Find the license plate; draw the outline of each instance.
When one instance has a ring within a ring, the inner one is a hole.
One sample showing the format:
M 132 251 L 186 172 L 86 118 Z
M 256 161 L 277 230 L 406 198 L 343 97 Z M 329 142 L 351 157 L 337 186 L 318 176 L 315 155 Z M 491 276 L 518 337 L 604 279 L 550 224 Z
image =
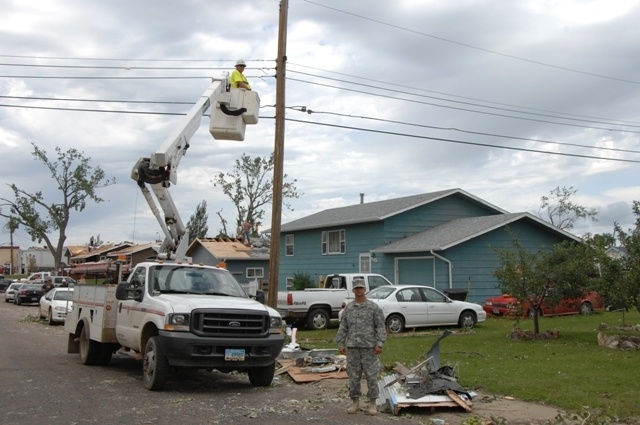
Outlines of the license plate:
M 501 313 L 500 312 L 499 309 L 495 308 L 493 310 L 493 314 L 497 315 Z
M 225 349 L 225 360 L 228 361 L 244 361 L 245 359 L 245 350 L 243 349 Z

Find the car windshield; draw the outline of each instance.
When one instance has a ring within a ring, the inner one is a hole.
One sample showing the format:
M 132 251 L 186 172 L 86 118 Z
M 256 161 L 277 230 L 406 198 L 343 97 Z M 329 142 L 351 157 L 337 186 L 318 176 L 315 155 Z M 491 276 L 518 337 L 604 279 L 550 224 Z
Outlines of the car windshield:
M 374 299 L 384 299 L 388 297 L 391 293 L 395 291 L 395 287 L 388 285 L 390 286 L 382 286 L 372 290 L 368 293 L 366 294 L 367 298 Z
M 247 296 L 243 289 L 231 274 L 227 271 L 214 269 L 182 266 L 170 265 L 158 265 L 150 268 L 150 279 L 153 284 L 153 289 L 162 293 L 185 293 L 211 295 L 220 295 L 246 298 Z
M 54 296 L 53 299 L 55 300 L 59 300 L 64 301 L 72 299 L 72 295 L 74 293 L 71 291 L 56 291 Z

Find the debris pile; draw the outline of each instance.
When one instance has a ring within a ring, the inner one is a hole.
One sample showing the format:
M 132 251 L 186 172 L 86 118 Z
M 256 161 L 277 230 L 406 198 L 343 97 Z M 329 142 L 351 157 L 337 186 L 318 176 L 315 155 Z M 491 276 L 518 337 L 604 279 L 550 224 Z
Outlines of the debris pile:
M 393 414 L 397 415 L 401 408 L 413 406 L 434 408 L 439 406 L 446 407 L 462 407 L 466 412 L 471 412 L 472 408 L 471 400 L 477 394 L 468 391 L 458 384 L 455 375 L 455 370 L 449 366 L 440 366 L 440 360 L 439 345 L 440 341 L 450 335 L 452 331 L 446 330 L 435 342 L 427 354 L 427 358 L 410 369 L 400 363 L 396 363 L 396 370 L 399 374 L 384 377 L 379 381 L 380 393 L 377 405 L 387 405 Z
M 599 332 L 597 337 L 598 343 L 601 347 L 602 346 L 615 349 L 621 349 L 636 350 L 640 349 L 640 337 L 629 336 L 621 335 L 607 335 L 603 332 Z

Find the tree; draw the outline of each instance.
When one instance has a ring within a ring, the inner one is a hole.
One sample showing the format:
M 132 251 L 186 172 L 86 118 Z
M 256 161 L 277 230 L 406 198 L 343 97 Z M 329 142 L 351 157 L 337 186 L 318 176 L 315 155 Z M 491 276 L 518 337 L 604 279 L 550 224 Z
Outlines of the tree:
M 196 207 L 196 211 L 191 216 L 186 226 L 186 227 L 189 232 L 189 246 L 197 237 L 206 237 L 208 230 L 208 223 L 207 204 L 205 199 Z
M 23 227 L 31 237 L 33 241 L 40 243 L 44 240 L 54 259 L 55 268 L 60 267 L 66 236 L 66 230 L 69 223 L 72 211 L 80 212 L 84 210 L 89 200 L 99 204 L 104 200 L 96 195 L 96 189 L 115 184 L 115 178 L 106 179 L 104 171 L 98 166 L 94 167 L 89 164 L 90 158 L 85 157 L 84 153 L 72 148 L 64 152 L 56 146 L 57 159 L 50 159 L 46 152 L 32 143 L 34 159 L 41 161 L 49 170 L 59 192 L 60 198 L 57 202 L 45 200 L 42 191 L 30 192 L 19 188 L 14 184 L 8 184 L 14 194 L 15 199 L 0 198 L 0 216 L 9 218 L 13 216 L 17 223 Z M 48 235 L 58 230 L 57 241 Z M 4 211 L 1 207 L 7 207 L 8 211 Z
M 534 334 L 540 334 L 539 313 L 541 305 L 556 306 L 564 299 L 581 297 L 593 283 L 592 279 L 598 276 L 591 245 L 567 241 L 555 245 L 550 249 L 540 248 L 535 252 L 525 249 L 516 237 L 512 234 L 512 249 L 495 249 L 502 265 L 493 273 L 498 281 L 502 293 L 512 295 L 517 301 L 518 305 L 523 306 L 528 305 L 530 310 L 525 313 L 533 317 L 534 325 Z
M 640 312 L 640 234 L 638 230 L 640 227 L 640 201 L 633 201 L 632 211 L 636 217 L 635 228 L 627 231 L 623 230 L 619 224 L 615 223 L 615 228 L 619 243 L 624 249 L 624 256 L 618 260 L 618 264 L 609 264 L 610 269 L 606 269 L 611 275 L 611 281 L 612 287 L 608 294 L 612 302 L 617 302 L 623 307 L 633 306 Z
M 538 214 L 540 218 L 548 220 L 554 226 L 562 230 L 569 230 L 573 228 L 575 222 L 579 219 L 590 219 L 597 222 L 597 216 L 598 212 L 594 209 L 589 209 L 573 202 L 569 199 L 579 191 L 571 187 L 557 187 L 550 191 L 550 196 L 541 196 L 541 205 Z
M 271 177 L 274 166 L 274 153 L 268 158 L 257 157 L 253 158 L 243 153 L 240 159 L 235 161 L 233 172 L 229 173 L 219 173 L 213 181 L 215 186 L 220 186 L 224 194 L 228 196 L 237 208 L 236 226 L 240 226 L 245 219 L 253 225 L 252 231 L 254 235 L 257 233 L 265 213 L 263 207 L 273 201 L 273 181 Z M 297 180 L 290 182 L 283 182 L 282 189 L 283 199 L 292 199 L 301 197 L 297 192 L 295 184 Z M 290 205 L 283 201 L 283 205 L 289 210 L 293 211 Z M 285 173 L 283 180 L 287 178 Z

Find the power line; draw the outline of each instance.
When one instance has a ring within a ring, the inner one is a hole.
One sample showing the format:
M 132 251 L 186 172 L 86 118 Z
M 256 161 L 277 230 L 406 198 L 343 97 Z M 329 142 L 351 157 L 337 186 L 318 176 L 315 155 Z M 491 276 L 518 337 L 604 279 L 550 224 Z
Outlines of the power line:
M 366 116 L 356 116 L 352 115 L 326 111 L 311 110 L 305 107 L 286 107 L 289 109 L 297 110 L 311 114 L 320 114 L 362 119 L 374 121 L 431 129 L 447 131 L 453 131 L 471 134 L 515 140 L 528 141 L 547 144 L 553 144 L 561 146 L 570 146 L 604 151 L 634 153 L 640 153 L 640 151 L 625 149 L 612 148 L 592 146 L 572 143 L 528 138 L 514 136 L 460 129 L 453 127 L 444 127 L 413 123 Z M 53 107 L 22 105 L 14 105 L 0 104 L 0 107 L 9 107 L 31 109 L 53 110 L 79 112 L 92 112 L 121 113 L 145 115 L 183 116 L 187 113 L 175 112 L 139 111 L 98 109 Z M 61 101 L 82 102 L 130 103 L 135 104 L 170 104 L 191 105 L 193 102 L 163 101 L 140 101 L 85 99 L 59 98 L 31 97 L 7 96 L 0 96 L 2 98 Z M 262 108 L 273 107 L 268 105 L 260 107 Z
M 344 129 L 396 136 L 437 141 L 482 147 L 486 147 L 511 150 L 536 153 L 572 157 L 610 161 L 617 162 L 636 163 L 640 164 L 640 160 L 623 159 L 600 157 L 588 155 L 553 152 L 527 148 L 505 146 L 482 143 L 465 141 L 460 140 L 423 136 L 387 131 L 370 129 L 358 127 L 340 125 L 336 124 L 331 124 L 286 118 L 287 121 L 316 125 L 334 127 Z
M 441 41 L 477 50 L 525 62 L 547 67 L 594 77 L 633 84 L 640 85 L 640 82 L 599 74 L 588 72 L 566 67 L 560 66 L 507 54 L 476 46 L 452 40 L 411 29 L 372 18 L 367 17 L 340 9 L 321 4 L 310 0 L 303 0 L 309 3 L 341 13 L 390 27 Z
M 620 130 L 612 128 L 599 127 L 595 126 L 590 126 L 552 121 L 516 116 L 476 110 L 433 103 L 409 99 L 401 99 L 388 95 L 377 94 L 360 90 L 334 86 L 326 84 L 290 78 L 288 80 L 325 87 L 380 97 L 420 104 L 449 109 L 492 116 L 528 121 L 574 127 L 580 128 L 604 130 L 609 131 L 620 131 L 630 133 L 640 133 L 640 131 L 626 130 Z M 567 118 L 563 118 L 559 117 L 559 119 L 569 119 Z
M 638 124 L 638 122 L 584 115 L 575 114 L 525 106 L 493 101 L 471 97 L 458 95 L 425 89 L 417 87 L 388 82 L 380 80 L 362 77 L 350 74 L 342 73 L 294 63 L 288 63 L 291 65 L 337 75 L 388 85 L 394 87 L 399 87 L 414 90 L 420 92 L 430 93 L 462 99 L 509 107 L 549 113 L 552 114 L 557 114 L 593 120 L 612 121 L 612 124 L 626 125 L 629 124 Z M 313 76 L 324 77 L 314 74 L 308 74 Z M 446 101 L 452 101 L 448 99 L 442 99 Z M 290 70 L 290 72 L 297 72 Z M 482 107 L 484 105 L 478 105 Z

